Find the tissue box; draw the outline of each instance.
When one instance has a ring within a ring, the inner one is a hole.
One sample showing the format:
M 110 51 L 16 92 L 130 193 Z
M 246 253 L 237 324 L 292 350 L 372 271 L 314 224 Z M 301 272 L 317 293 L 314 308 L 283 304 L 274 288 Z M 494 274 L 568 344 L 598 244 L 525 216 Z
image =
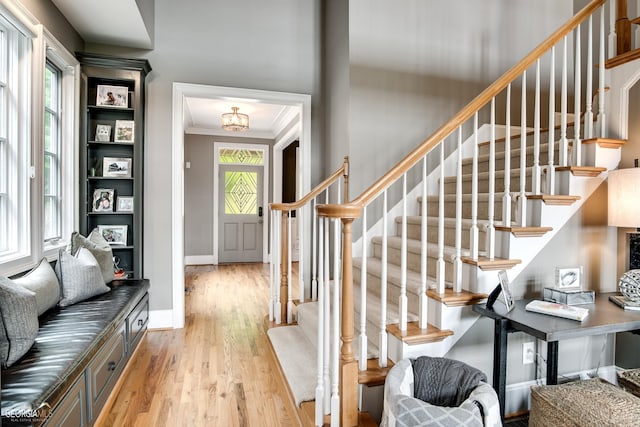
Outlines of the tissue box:
M 571 305 L 590 304 L 594 303 L 595 296 L 595 292 L 591 290 L 587 291 L 565 291 L 553 288 L 544 288 L 543 293 L 543 299 L 546 301 L 554 302 L 562 304 Z

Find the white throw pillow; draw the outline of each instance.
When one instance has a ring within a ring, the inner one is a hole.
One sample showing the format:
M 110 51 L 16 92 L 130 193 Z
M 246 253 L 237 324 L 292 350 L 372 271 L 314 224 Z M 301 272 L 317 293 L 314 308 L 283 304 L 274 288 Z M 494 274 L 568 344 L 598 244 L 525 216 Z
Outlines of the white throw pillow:
M 80 247 L 77 251 L 74 256 L 63 250 L 59 251 L 59 258 L 56 264 L 55 271 L 61 286 L 61 298 L 59 305 L 63 307 L 77 303 L 92 297 L 109 291 L 110 289 L 105 283 L 98 263 L 96 259 L 90 251 L 84 247 Z
M 56 274 L 46 258 L 43 258 L 38 265 L 22 277 L 14 279 L 14 282 L 35 293 L 38 316 L 57 305 L 60 299 L 60 286 Z

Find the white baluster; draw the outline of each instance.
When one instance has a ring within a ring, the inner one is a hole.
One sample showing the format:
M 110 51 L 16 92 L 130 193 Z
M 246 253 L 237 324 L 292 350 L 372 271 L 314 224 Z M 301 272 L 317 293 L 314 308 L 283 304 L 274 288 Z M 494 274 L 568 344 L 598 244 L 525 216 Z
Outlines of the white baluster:
M 490 106 L 490 130 L 489 153 L 489 162 L 488 215 L 488 224 L 486 232 L 486 249 L 488 259 L 495 259 L 495 227 L 494 223 L 495 209 L 495 131 L 495 98 L 492 98 Z
M 476 112 L 474 116 L 473 133 L 474 137 L 473 144 L 472 175 L 472 208 L 470 234 L 470 250 L 472 259 L 477 260 L 479 255 L 479 232 L 477 223 L 478 209 L 478 149 L 479 151 L 478 142 L 478 113 Z
M 610 5 L 609 20 L 609 35 L 608 39 L 609 45 L 609 54 L 608 58 L 613 58 L 617 53 L 617 37 L 615 23 L 617 15 L 616 10 L 616 6 L 617 0 L 611 0 L 609 4 Z M 601 24 L 602 42 L 603 54 L 604 52 L 604 33 L 605 29 L 604 24 L 604 17 L 605 11 L 603 6 L 601 9 Z M 604 65 L 604 59 L 599 63 Z M 605 68 L 602 66 L 601 70 Z
M 317 257 L 319 256 L 318 251 L 319 241 L 318 237 L 317 222 L 318 221 L 316 208 L 317 204 L 317 197 L 314 197 L 311 202 L 312 222 L 312 244 L 311 248 L 312 252 L 311 262 L 312 268 L 312 284 L 311 299 L 318 295 L 319 291 L 318 286 L 318 262 Z
M 504 191 L 502 203 L 502 222 L 505 227 L 511 227 L 511 205 L 512 201 L 510 188 L 511 182 L 511 100 L 511 84 L 507 85 L 506 100 L 506 124 L 504 150 Z
M 534 153 L 533 151 L 534 158 L 532 170 L 532 190 L 534 194 L 540 194 L 541 179 L 540 154 L 540 134 L 541 130 L 540 107 L 540 61 L 539 58 L 536 62 L 536 82 L 534 106 Z
M 270 236 L 269 240 L 270 244 L 269 254 L 270 264 L 270 286 L 269 315 L 269 321 L 273 322 L 275 318 L 274 314 L 275 292 L 276 281 L 274 264 L 275 260 L 275 248 L 273 228 L 274 222 L 274 211 L 270 211 L 269 214 L 270 221 L 269 224 L 269 232 Z
M 605 98 L 605 70 L 603 65 L 599 69 L 599 86 L 598 99 L 599 105 L 598 118 L 597 123 L 598 121 L 599 136 L 605 139 L 607 135 L 606 126 Z M 604 15 L 604 8 L 601 8 L 600 49 L 599 57 L 600 55 L 599 64 L 605 64 L 605 49 L 604 24 L 605 20 Z
M 331 379 L 330 375 L 331 359 L 331 351 L 332 335 L 331 324 L 331 301 L 332 299 L 330 277 L 330 257 L 329 253 L 330 245 L 330 227 L 331 223 L 329 219 L 324 219 L 325 222 L 324 227 L 324 265 L 321 267 L 324 268 L 325 292 L 324 318 L 325 322 L 324 353 L 324 358 L 325 362 L 324 373 L 325 384 L 324 413 L 328 415 L 331 411 Z M 327 190 L 327 201 L 329 197 Z
M 568 54 L 567 49 L 568 39 L 566 35 L 563 40 L 562 68 L 561 95 L 561 122 L 559 154 L 559 162 L 560 166 L 568 166 L 568 151 L 567 128 L 567 108 L 568 86 Z
M 276 324 L 281 324 L 283 319 L 281 313 L 281 287 L 280 283 L 281 279 L 281 265 L 282 257 L 281 259 L 282 236 L 281 232 L 282 222 L 282 211 L 276 211 L 276 215 L 274 227 L 276 250 L 275 257 L 277 261 L 275 265 L 276 283 L 275 319 Z
M 303 303 L 305 299 L 306 288 L 304 280 L 304 274 L 305 266 L 304 262 L 305 256 L 304 219 L 305 213 L 307 206 L 303 206 L 297 210 L 297 214 L 296 223 L 298 227 L 298 272 L 299 294 L 299 302 Z
M 521 124 L 520 147 L 521 151 L 520 156 L 520 188 L 518 202 L 520 227 L 525 227 L 527 223 L 526 188 L 526 142 L 527 134 L 526 119 L 526 80 L 526 69 L 522 75 L 522 85 L 521 108 Z
M 406 174 L 403 174 L 402 187 L 402 205 L 401 240 L 401 286 L 399 300 L 400 330 L 405 332 L 407 329 L 407 307 L 408 305 L 406 292 L 407 278 L 407 196 L 407 179 Z
M 287 213 L 287 242 L 288 254 L 287 265 L 288 263 L 287 278 L 288 284 L 287 288 L 288 292 L 287 309 L 287 323 L 290 324 L 293 322 L 293 295 L 292 288 L 293 290 L 292 277 L 292 260 L 293 256 L 292 247 L 292 223 L 293 219 L 290 210 Z
M 547 193 L 552 195 L 555 194 L 555 132 L 555 46 L 551 47 L 550 60 L 549 94 L 549 120 L 548 143 L 548 155 L 547 178 Z
M 576 50 L 574 69 L 575 69 L 574 98 L 574 149 L 575 155 L 574 157 L 576 166 L 582 166 L 581 151 L 581 139 L 580 135 L 581 129 L 581 89 L 582 85 L 581 62 L 581 27 L 579 24 L 575 32 L 575 52 Z
M 637 24 L 634 29 L 634 44 L 631 49 L 636 49 L 640 48 L 640 28 Z M 640 0 L 636 0 L 636 15 L 634 16 L 638 16 L 639 13 L 640 15 Z
M 366 331 L 367 301 L 367 248 L 368 244 L 367 231 L 367 210 L 365 206 L 362 215 L 362 235 L 361 239 L 362 243 L 362 253 L 360 287 L 360 349 L 359 370 L 367 370 L 367 336 Z
M 585 106 L 586 113 L 585 114 L 585 136 L 588 140 L 593 137 L 593 124 L 594 120 L 592 103 L 593 89 L 593 15 L 589 15 L 588 30 L 587 64 L 586 68 L 587 72 L 586 81 Z
M 340 219 L 334 219 L 334 249 L 333 294 L 332 327 L 333 331 L 332 350 L 332 383 L 331 406 L 331 426 L 339 427 L 340 423 L 339 377 L 340 371 L 340 360 L 339 356 L 340 350 L 340 305 L 341 296 L 340 255 L 341 231 L 340 227 L 341 223 Z
M 421 329 L 426 329 L 428 321 L 428 299 L 426 294 L 427 290 L 427 266 L 428 232 L 427 197 L 427 179 L 428 175 L 427 170 L 427 157 L 425 156 L 422 163 L 422 193 L 421 214 L 421 287 L 419 299 L 419 323 Z
M 458 294 L 462 289 L 462 207 L 462 164 L 463 160 L 462 145 L 462 125 L 458 129 L 457 153 L 456 180 L 456 199 L 455 246 L 456 253 L 454 263 L 454 276 L 453 291 Z
M 380 292 L 381 298 L 381 312 L 379 340 L 379 367 L 387 367 L 387 343 L 388 339 L 386 331 L 387 305 L 387 263 L 388 221 L 386 213 L 388 212 L 388 205 L 387 190 L 385 189 L 383 193 L 383 206 L 382 210 L 383 214 L 383 227 L 382 238 L 381 261 L 381 288 Z M 427 203 L 424 199 L 422 203 Z
M 437 276 L 437 282 L 436 284 L 438 293 L 444 296 L 445 290 L 445 273 L 446 271 L 444 257 L 444 213 L 445 211 L 444 206 L 445 202 L 444 191 L 444 183 L 445 179 L 444 170 L 444 141 L 440 141 L 440 169 L 439 192 L 438 235 L 438 254 L 436 274 Z
M 330 332 L 324 329 L 325 322 L 324 315 L 324 309 L 325 299 L 329 295 L 325 296 L 324 289 L 324 268 L 320 267 L 318 274 L 318 280 L 320 285 L 317 289 L 318 309 L 318 324 L 317 347 L 317 383 L 315 393 L 315 426 L 324 426 L 324 409 L 325 387 L 324 366 L 326 365 L 324 346 L 325 341 L 324 336 Z M 324 253 L 323 249 L 324 245 L 323 233 L 324 223 L 324 219 L 320 219 L 318 226 L 319 234 L 321 237 L 318 241 L 318 262 L 321 267 L 324 264 Z

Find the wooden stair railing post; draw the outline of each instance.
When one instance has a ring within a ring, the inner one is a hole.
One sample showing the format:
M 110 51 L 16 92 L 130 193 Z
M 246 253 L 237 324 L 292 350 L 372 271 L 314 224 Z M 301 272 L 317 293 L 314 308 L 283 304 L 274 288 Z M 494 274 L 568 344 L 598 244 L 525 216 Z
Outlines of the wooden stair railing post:
M 631 24 L 627 14 L 627 0 L 617 0 L 616 9 L 616 19 L 615 26 L 617 38 L 616 41 L 616 55 L 620 55 L 631 50 Z
M 289 211 L 286 210 L 282 212 L 281 245 L 281 265 L 280 274 L 280 292 L 281 318 L 283 322 L 287 318 L 288 297 L 288 285 L 289 287 L 288 278 L 288 259 L 289 255 L 288 250 L 288 225 Z

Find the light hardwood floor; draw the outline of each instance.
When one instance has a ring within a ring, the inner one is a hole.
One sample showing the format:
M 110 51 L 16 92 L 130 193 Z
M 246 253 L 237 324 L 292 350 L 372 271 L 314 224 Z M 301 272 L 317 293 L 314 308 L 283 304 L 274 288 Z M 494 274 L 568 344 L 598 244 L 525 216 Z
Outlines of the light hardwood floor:
M 281 381 L 275 376 L 263 323 L 268 308 L 269 280 L 269 268 L 267 264 L 246 264 L 238 265 L 186 267 L 186 320 L 184 330 L 148 331 L 133 359 L 111 407 L 103 411 L 100 426 L 297 426 L 298 422 L 293 408 L 287 400 Z

